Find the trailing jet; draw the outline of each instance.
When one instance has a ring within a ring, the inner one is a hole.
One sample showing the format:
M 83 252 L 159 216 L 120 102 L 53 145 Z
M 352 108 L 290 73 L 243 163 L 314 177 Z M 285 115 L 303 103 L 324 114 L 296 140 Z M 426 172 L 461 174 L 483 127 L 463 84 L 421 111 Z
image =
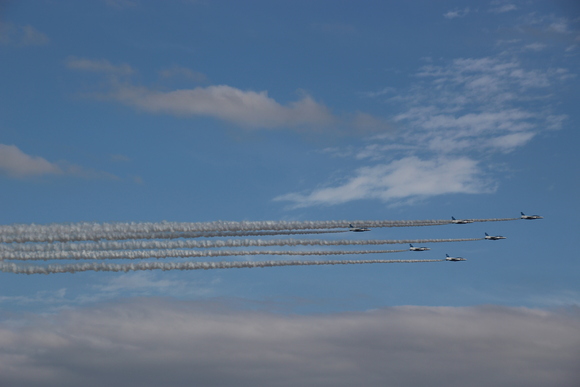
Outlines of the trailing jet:
M 455 219 L 452 215 L 452 219 L 451 223 L 456 224 L 464 224 L 473 223 L 473 220 L 459 219 Z
M 525 215 L 522 211 L 521 214 L 521 219 L 533 220 L 534 219 L 543 219 L 543 217 L 538 215 Z
M 461 261 L 466 261 L 466 259 L 461 257 L 450 257 L 447 253 L 446 255 L 446 261 L 454 261 L 452 262 Z
M 430 250 L 430 248 L 424 247 L 414 247 L 411 243 L 410 245 L 410 251 L 425 251 Z
M 495 240 L 506 239 L 506 237 L 502 236 L 491 236 L 486 233 L 485 234 L 485 239 L 488 240 Z
M 355 232 L 361 232 L 372 231 L 369 228 L 355 227 L 351 224 L 349 224 L 350 231 Z

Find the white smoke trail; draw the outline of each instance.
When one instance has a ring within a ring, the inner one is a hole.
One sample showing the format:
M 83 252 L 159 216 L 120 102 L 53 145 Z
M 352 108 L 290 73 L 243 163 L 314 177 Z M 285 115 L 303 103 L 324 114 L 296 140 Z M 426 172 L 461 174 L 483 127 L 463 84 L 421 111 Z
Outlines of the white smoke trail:
M 106 232 L 135 232 L 139 233 L 162 232 L 202 232 L 225 231 L 252 231 L 275 230 L 303 230 L 349 228 L 350 223 L 356 226 L 364 225 L 366 227 L 397 227 L 427 224 L 446 224 L 450 222 L 446 220 L 441 221 L 437 220 L 382 221 L 345 221 L 250 221 L 234 222 L 230 221 L 202 222 L 162 222 L 154 223 L 150 222 L 112 223 L 95 223 L 87 222 L 64 224 L 50 224 L 46 225 L 26 224 L 9 225 L 0 227 L 0 232 L 4 234 L 35 233 L 55 233 L 64 232 L 68 233 L 75 232 L 83 233 Z
M 180 250 L 166 249 L 164 250 L 124 251 L 67 251 L 45 252 L 3 252 L 0 256 L 0 260 L 20 260 L 24 261 L 41 260 L 101 260 L 122 259 L 179 258 L 219 257 L 232 256 L 274 255 L 278 256 L 311 256 L 336 255 L 374 254 L 405 252 L 409 251 L 408 249 L 402 250 L 367 250 L 345 251 L 244 251 L 240 250 L 234 251 L 206 250 L 207 251 L 191 250 Z
M 73 273 L 88 271 L 101 271 L 122 272 L 146 270 L 204 270 L 238 268 L 260 268 L 269 267 L 292 266 L 331 265 L 368 264 L 393 263 L 415 263 L 438 262 L 445 262 L 445 259 L 434 259 L 432 260 L 339 260 L 317 261 L 302 261 L 298 260 L 247 262 L 248 261 L 238 262 L 151 262 L 124 264 L 90 263 L 61 265 L 57 264 L 43 266 L 37 265 L 19 265 L 11 263 L 0 263 L 0 271 L 8 273 L 25 274 L 40 274 Z
M 137 223 L 92 223 L 50 224 L 46 225 L 26 224 L 0 226 L 0 234 L 6 235 L 33 234 L 45 234 L 49 235 L 60 234 L 74 234 L 89 235 L 99 233 L 124 233 L 197 232 L 236 231 L 297 230 L 309 230 L 347 228 L 352 224 L 356 227 L 370 227 L 374 228 L 391 227 L 404 227 L 438 225 L 451 224 L 452 220 L 404 220 L 392 221 L 388 220 L 372 221 L 341 221 L 256 221 L 228 222 L 224 221 L 191 223 L 181 222 Z M 521 219 L 519 218 L 492 218 L 488 219 L 468 219 L 474 222 L 507 221 Z
M 0 244 L 0 259 L 4 252 L 27 252 L 76 251 L 130 250 L 163 249 L 210 248 L 233 247 L 252 247 L 257 246 L 261 247 L 276 246 L 330 246 L 353 245 L 374 245 L 422 243 L 459 242 L 484 240 L 484 238 L 455 238 L 453 239 L 417 239 L 395 240 L 331 240 L 309 239 L 282 239 L 264 240 L 258 239 L 224 240 L 212 241 L 200 240 L 145 241 L 139 240 L 118 242 L 74 243 L 28 244 Z
M 225 232 L 165 232 L 139 233 L 131 232 L 123 233 L 119 232 L 69 233 L 33 233 L 11 234 L 0 235 L 0 243 L 18 243 L 35 242 L 39 243 L 46 242 L 67 242 L 90 241 L 112 240 L 116 241 L 120 240 L 139 239 L 163 239 L 196 238 L 231 237 L 264 236 L 291 235 L 307 235 L 318 234 L 345 233 L 349 230 L 307 230 L 303 231 L 277 231 Z

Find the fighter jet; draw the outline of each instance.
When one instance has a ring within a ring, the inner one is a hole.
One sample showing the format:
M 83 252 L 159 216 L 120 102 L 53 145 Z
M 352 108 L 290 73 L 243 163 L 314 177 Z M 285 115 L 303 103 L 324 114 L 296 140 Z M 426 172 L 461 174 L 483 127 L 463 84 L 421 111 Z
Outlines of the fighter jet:
M 413 251 L 425 251 L 430 250 L 430 248 L 424 247 L 414 247 L 411 243 L 410 245 L 410 249 L 408 250 Z
M 452 219 L 451 223 L 456 224 L 464 224 L 473 223 L 473 220 L 461 219 L 455 219 L 452 215 Z
M 543 219 L 543 217 L 538 215 L 525 215 L 522 211 L 521 214 L 521 219 L 533 220 L 534 219 Z
M 466 259 L 461 257 L 450 257 L 447 253 L 446 255 L 446 261 L 454 261 L 452 262 L 461 261 L 466 261 Z
M 491 236 L 486 233 L 485 234 L 485 239 L 488 240 L 495 240 L 506 239 L 506 237 L 502 236 Z
M 349 224 L 350 231 L 355 232 L 361 232 L 372 231 L 369 228 L 355 227 L 351 224 Z

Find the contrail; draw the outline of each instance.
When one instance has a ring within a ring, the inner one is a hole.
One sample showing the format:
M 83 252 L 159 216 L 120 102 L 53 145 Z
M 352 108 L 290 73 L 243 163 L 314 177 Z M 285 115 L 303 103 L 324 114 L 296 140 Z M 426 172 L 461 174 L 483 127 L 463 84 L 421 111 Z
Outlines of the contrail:
M 151 262 L 124 264 L 90 263 L 61 265 L 57 264 L 42 266 L 30 265 L 19 265 L 11 263 L 0 263 L 0 271 L 8 273 L 25 274 L 40 274 L 73 273 L 88 271 L 103 271 L 122 272 L 146 270 L 204 270 L 238 268 L 257 268 L 287 266 L 337 265 L 362 264 L 395 263 L 415 263 L 438 262 L 445 262 L 445 259 L 434 259 L 430 260 L 338 260 L 316 261 L 303 261 L 297 260 L 291 261 L 287 261 L 235 262 Z
M 85 222 L 81 223 L 40 225 L 32 224 L 28 225 L 24 224 L 0 226 L 0 234 L 7 235 L 30 234 L 45 234 L 49 235 L 60 234 L 76 234 L 87 235 L 99 233 L 147 233 L 170 232 L 205 232 L 228 231 L 307 230 L 330 229 L 349 228 L 350 224 L 356 227 L 360 226 L 377 228 L 388 227 L 408 227 L 451 224 L 452 220 L 412 220 L 344 221 L 254 221 L 230 222 L 224 221 L 191 223 L 183 222 L 160 222 L 156 223 L 146 222 L 140 223 L 136 222 L 128 223 L 93 223 Z M 484 222 L 517 220 L 521 218 L 492 218 L 488 219 L 468 219 L 472 222 Z
M 35 244 L 0 244 L 0 258 L 3 257 L 3 252 L 38 252 L 67 251 L 92 251 L 115 250 L 131 250 L 205 248 L 238 247 L 251 247 L 258 246 L 262 247 L 275 246 L 316 246 L 371 245 L 422 243 L 459 242 L 484 240 L 484 238 L 456 238 L 452 239 L 416 239 L 394 240 L 331 240 L 309 239 L 274 239 L 270 240 L 252 239 L 210 241 L 206 240 L 182 240 L 160 241 L 148 241 L 138 240 L 118 242 L 103 241 L 92 243 L 67 243 Z
M 120 240 L 141 239 L 163 239 L 196 238 L 231 237 L 264 236 L 291 235 L 307 235 L 318 234 L 345 233 L 349 230 L 306 230 L 304 231 L 253 231 L 245 232 L 241 231 L 237 232 L 154 232 L 150 233 L 140 232 L 129 232 L 125 233 L 117 232 L 105 232 L 65 233 L 61 232 L 53 234 L 45 233 L 35 233 L 31 232 L 18 234 L 0 234 L 0 243 L 53 242 L 69 242 L 92 241 L 111 240 L 116 241 Z
M 267 255 L 302 256 L 343 255 L 366 254 L 375 254 L 405 252 L 409 251 L 408 249 L 402 250 L 367 250 L 345 251 L 243 251 L 239 250 L 235 251 L 209 250 L 202 251 L 196 250 L 182 250 L 166 249 L 164 250 L 126 251 L 67 251 L 45 252 L 3 252 L 0 256 L 0 260 L 21 260 L 25 261 L 34 260 L 86 260 L 135 259 L 166 258 L 187 258 L 237 256 Z

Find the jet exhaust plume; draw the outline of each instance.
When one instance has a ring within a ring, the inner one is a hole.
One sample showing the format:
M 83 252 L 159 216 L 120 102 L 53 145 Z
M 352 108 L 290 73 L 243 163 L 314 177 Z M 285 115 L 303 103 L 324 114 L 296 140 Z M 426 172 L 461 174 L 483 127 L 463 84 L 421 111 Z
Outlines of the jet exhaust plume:
M 54 243 L 32 244 L 28 243 L 22 244 L 0 244 L 0 258 L 4 252 L 36 252 L 67 251 L 89 251 L 167 249 L 208 248 L 235 247 L 251 247 L 258 246 L 262 247 L 275 246 L 308 246 L 375 245 L 421 243 L 459 242 L 484 240 L 484 238 L 455 238 L 453 239 L 418 239 L 396 240 L 331 240 L 309 239 L 275 239 L 271 240 L 251 239 L 210 241 L 206 240 L 181 240 L 145 241 L 141 240 L 123 241 L 103 241 L 92 243 Z
M 0 260 L 20 260 L 24 261 L 49 260 L 100 260 L 123 259 L 180 258 L 220 257 L 231 256 L 245 256 L 264 255 L 287 256 L 314 256 L 333 255 L 378 254 L 404 252 L 410 251 L 408 249 L 402 250 L 367 250 L 345 251 L 246 251 L 240 250 L 234 251 L 212 250 L 183 250 L 166 249 L 162 250 L 120 251 L 66 251 L 44 252 L 3 252 L 0 256 Z
M 88 271 L 98 271 L 123 272 L 147 270 L 204 270 L 219 269 L 242 268 L 261 268 L 270 267 L 293 266 L 334 265 L 367 264 L 396 263 L 412 263 L 445 262 L 445 259 L 433 259 L 431 260 L 338 260 L 316 261 L 284 260 L 286 261 L 236 262 L 146 262 L 126 264 L 93 263 L 71 264 L 63 265 L 59 264 L 55 264 L 43 266 L 37 265 L 20 265 L 12 263 L 0 263 L 0 271 L 7 273 L 24 274 L 41 274 L 74 273 Z

